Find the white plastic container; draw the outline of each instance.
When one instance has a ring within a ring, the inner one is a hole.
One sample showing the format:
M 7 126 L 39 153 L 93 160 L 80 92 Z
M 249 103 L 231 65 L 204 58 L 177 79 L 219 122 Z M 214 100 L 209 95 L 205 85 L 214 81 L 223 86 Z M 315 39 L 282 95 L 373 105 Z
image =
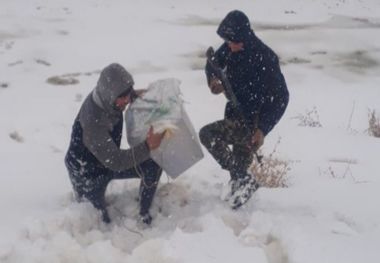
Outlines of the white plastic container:
M 159 80 L 149 85 L 147 91 L 141 99 L 137 99 L 134 103 L 130 105 L 125 115 L 126 123 L 127 138 L 128 142 L 131 146 L 135 146 L 145 140 L 150 126 L 153 126 L 154 132 L 161 132 L 167 129 L 167 134 L 161 143 L 159 148 L 151 152 L 152 159 L 159 164 L 168 175 L 173 178 L 177 177 L 204 157 L 198 138 L 197 134 L 184 108 L 179 87 L 180 81 L 176 79 Z

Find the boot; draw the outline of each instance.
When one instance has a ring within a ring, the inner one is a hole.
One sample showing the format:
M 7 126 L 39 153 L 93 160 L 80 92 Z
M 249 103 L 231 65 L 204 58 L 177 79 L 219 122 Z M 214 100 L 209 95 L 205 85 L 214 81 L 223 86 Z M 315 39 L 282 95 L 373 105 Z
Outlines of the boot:
M 252 196 L 255 191 L 259 188 L 259 184 L 257 182 L 254 177 L 246 173 L 245 177 L 240 179 L 240 187 L 235 192 L 230 201 L 231 201 L 230 204 L 232 209 L 237 209 L 246 203 Z
M 235 178 L 231 178 L 231 179 L 228 183 L 228 188 L 229 186 L 228 193 L 225 195 L 224 193 L 224 199 L 225 201 L 229 201 L 242 186 L 243 185 L 243 181 L 240 179 Z
M 139 222 L 140 222 L 145 225 L 148 226 L 150 225 L 152 221 L 152 216 L 148 213 L 150 212 L 148 212 L 144 214 L 140 214 L 139 216 L 139 220 L 138 218 Z
M 110 218 L 107 210 L 105 209 L 107 208 L 105 208 L 101 210 L 102 217 L 102 221 L 107 224 L 111 223 L 111 219 Z

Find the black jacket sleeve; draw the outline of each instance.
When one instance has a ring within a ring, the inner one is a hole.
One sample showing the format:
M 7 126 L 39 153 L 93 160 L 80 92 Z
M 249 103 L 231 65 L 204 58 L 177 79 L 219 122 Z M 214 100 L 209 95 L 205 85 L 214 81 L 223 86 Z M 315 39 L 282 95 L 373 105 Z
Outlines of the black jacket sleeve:
M 219 47 L 219 48 L 215 53 L 215 64 L 216 64 L 220 67 L 218 68 L 224 69 L 226 66 L 226 60 L 228 52 L 228 47 L 226 43 L 225 43 Z M 213 68 L 208 61 L 206 62 L 205 71 L 207 79 L 207 83 L 209 84 L 211 79 L 215 77 L 217 77 L 217 73 Z

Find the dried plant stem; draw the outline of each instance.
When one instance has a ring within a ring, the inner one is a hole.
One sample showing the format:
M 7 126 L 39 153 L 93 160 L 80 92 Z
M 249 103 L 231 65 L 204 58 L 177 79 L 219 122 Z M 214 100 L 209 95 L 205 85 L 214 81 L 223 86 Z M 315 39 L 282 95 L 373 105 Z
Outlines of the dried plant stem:
M 347 130 L 351 129 L 351 125 L 353 114 L 355 109 L 356 101 L 354 101 L 353 104 L 351 112 L 348 123 L 347 128 Z

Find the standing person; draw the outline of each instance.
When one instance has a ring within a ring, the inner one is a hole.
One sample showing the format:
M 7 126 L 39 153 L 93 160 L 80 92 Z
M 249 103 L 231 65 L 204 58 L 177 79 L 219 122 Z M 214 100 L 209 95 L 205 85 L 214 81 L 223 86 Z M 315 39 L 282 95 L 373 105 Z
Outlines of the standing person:
M 223 169 L 229 170 L 231 178 L 230 183 L 231 191 L 229 195 L 232 208 L 237 208 L 244 204 L 259 187 L 253 175 L 249 174 L 247 171 L 253 159 L 253 154 L 263 145 L 265 136 L 273 129 L 284 113 L 288 103 L 289 95 L 284 77 L 281 72 L 277 55 L 257 37 L 251 28 L 249 19 L 243 12 L 237 10 L 229 12 L 217 29 L 217 34 L 225 41 L 214 54 L 208 50 L 208 60 L 205 69 L 209 88 L 214 95 L 224 92 L 228 100 L 226 105 L 224 119 L 208 124 L 200 130 L 200 140 Z M 228 146 L 232 144 L 232 151 Z
M 80 200 L 84 198 L 91 202 L 102 214 L 103 221 L 107 223 L 111 221 L 106 207 L 105 194 L 108 183 L 113 179 L 141 178 L 140 197 L 140 220 L 147 225 L 153 221 L 149 211 L 162 170 L 150 157 L 150 151 L 159 147 L 164 134 L 156 134 L 150 129 L 144 142 L 130 149 L 120 149 L 122 135 L 123 117 L 122 113 L 128 104 L 133 102 L 141 92 L 133 89 L 134 82 L 132 77 L 120 64 L 110 64 L 101 73 L 97 85 L 84 101 L 74 122 L 72 130 L 70 145 L 65 158 L 65 162 L 76 197 Z

